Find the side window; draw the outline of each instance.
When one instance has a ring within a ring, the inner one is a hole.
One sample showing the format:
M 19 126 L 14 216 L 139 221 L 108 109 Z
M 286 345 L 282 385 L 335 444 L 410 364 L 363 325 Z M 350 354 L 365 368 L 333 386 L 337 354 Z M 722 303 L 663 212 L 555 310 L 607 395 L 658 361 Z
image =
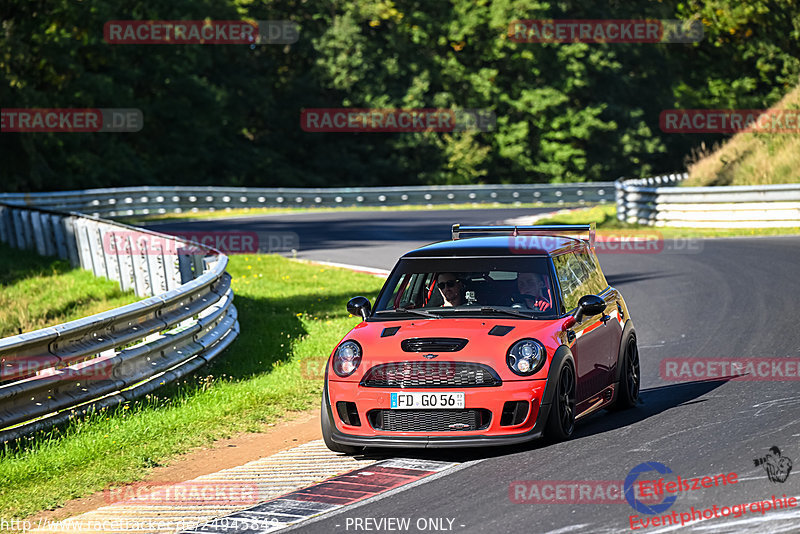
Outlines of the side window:
M 392 297 L 393 307 L 408 307 L 412 308 L 421 306 L 423 301 L 426 278 L 431 276 L 424 273 L 413 273 L 415 274 L 406 273 L 398 284 Z
M 588 277 L 588 273 L 585 266 L 581 263 L 574 252 L 571 252 L 554 257 L 553 260 L 561 288 L 565 310 L 569 311 L 577 307 L 578 301 L 583 294 L 581 291 L 583 283 Z
M 392 308 L 408 305 L 407 304 L 411 297 L 411 288 L 412 284 L 410 282 L 413 275 L 406 273 L 396 286 L 391 298 Z
M 587 294 L 598 294 L 605 290 L 608 285 L 596 259 L 586 249 L 578 252 L 570 252 L 553 258 L 554 263 L 561 287 L 563 300 L 566 311 L 575 309 L 580 298 Z
M 580 255 L 590 274 L 586 283 L 586 292 L 583 294 L 600 294 L 609 286 L 603 274 L 595 255 L 583 250 Z

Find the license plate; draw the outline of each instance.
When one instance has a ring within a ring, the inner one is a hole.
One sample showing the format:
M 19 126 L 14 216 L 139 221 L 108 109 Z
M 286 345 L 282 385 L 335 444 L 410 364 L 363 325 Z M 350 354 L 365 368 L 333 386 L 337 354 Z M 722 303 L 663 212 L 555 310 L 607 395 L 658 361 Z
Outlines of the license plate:
M 464 409 L 465 405 L 465 392 L 459 392 L 433 393 L 423 392 L 390 393 L 390 409 Z

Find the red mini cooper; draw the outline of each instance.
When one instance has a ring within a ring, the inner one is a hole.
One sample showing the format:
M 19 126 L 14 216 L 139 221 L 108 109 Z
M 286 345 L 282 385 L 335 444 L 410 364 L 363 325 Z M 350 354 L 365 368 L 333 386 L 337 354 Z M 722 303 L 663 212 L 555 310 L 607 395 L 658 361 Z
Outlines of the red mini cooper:
M 635 330 L 622 294 L 606 282 L 594 251 L 594 225 L 524 226 L 452 226 L 453 240 L 426 245 L 402 256 L 383 287 L 373 308 L 364 296 L 349 300 L 347 310 L 364 318 L 338 343 L 327 363 L 321 410 L 322 432 L 326 445 L 333 451 L 353 454 L 365 447 L 457 447 L 513 444 L 545 436 L 557 441 L 571 437 L 576 420 L 602 408 L 633 407 L 638 401 L 640 373 Z

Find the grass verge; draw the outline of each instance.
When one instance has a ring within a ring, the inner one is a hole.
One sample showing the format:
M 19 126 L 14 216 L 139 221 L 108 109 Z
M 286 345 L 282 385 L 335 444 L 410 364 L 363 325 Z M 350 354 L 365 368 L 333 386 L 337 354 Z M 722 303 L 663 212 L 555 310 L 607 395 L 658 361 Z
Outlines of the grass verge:
M 643 234 L 650 235 L 659 234 L 665 238 L 701 238 L 747 236 L 791 235 L 800 234 L 800 227 L 778 228 L 749 228 L 719 229 L 664 227 L 654 227 L 623 222 L 616 220 L 616 207 L 612 205 L 603 205 L 590 208 L 576 210 L 537 221 L 536 224 L 587 224 L 595 221 L 599 234 L 632 235 Z
M 0 338 L 19 334 L 77 319 L 135 302 L 138 298 L 131 292 L 122 292 L 117 282 L 95 277 L 92 273 L 79 269 L 73 269 L 67 260 L 42 257 L 30 251 L 15 249 L 0 243 Z
M 287 413 L 318 407 L 325 360 L 341 337 L 359 321 L 345 311 L 346 300 L 359 293 L 373 300 L 382 284 L 382 279 L 335 268 L 299 263 L 276 256 L 232 256 L 229 265 L 242 332 L 231 348 L 198 372 L 139 401 L 75 419 L 60 428 L 0 447 L 0 517 L 23 518 L 93 492 L 145 478 L 150 468 L 165 464 L 180 453 L 241 432 L 263 431 L 267 423 L 276 422 Z

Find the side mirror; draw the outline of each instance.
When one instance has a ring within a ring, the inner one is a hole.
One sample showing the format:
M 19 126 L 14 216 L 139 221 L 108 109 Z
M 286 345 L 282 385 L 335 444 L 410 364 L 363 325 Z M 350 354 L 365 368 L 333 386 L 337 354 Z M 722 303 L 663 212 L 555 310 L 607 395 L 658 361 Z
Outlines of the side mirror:
M 365 321 L 371 310 L 371 305 L 368 299 L 362 296 L 357 296 L 349 300 L 347 304 L 347 311 L 351 314 L 355 316 L 360 315 Z
M 579 299 L 576 316 L 576 321 L 580 322 L 583 316 L 595 316 L 604 313 L 606 306 L 604 299 L 596 295 L 588 294 L 590 295 L 585 295 Z

